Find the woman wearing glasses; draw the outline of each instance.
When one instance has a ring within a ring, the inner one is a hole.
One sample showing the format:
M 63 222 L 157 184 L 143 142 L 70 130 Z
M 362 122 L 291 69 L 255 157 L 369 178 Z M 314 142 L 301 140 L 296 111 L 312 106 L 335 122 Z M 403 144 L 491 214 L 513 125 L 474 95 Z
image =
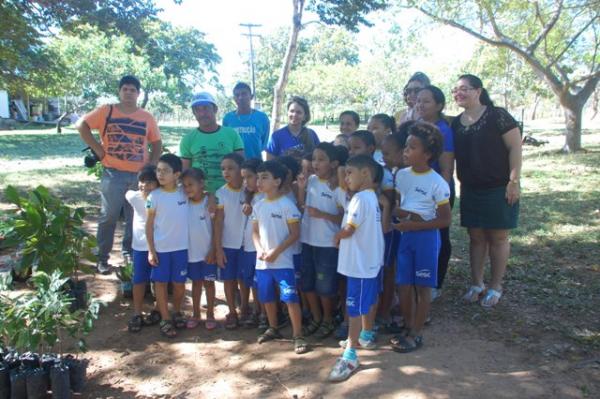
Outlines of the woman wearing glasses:
M 430 80 L 427 75 L 421 72 L 416 72 L 410 78 L 404 88 L 404 92 L 403 93 L 405 102 L 409 108 L 396 114 L 395 118 L 399 126 L 405 122 L 418 119 L 415 112 L 415 107 L 419 90 L 430 84 Z
M 473 75 L 467 74 L 461 76 L 452 92 L 455 102 L 465 110 L 453 120 L 455 154 L 458 178 L 461 184 L 461 198 L 460 203 L 461 225 L 467 228 L 470 239 L 471 286 L 463 298 L 470 303 L 481 299 L 481 305 L 485 307 L 494 307 L 502 295 L 502 283 L 510 252 L 509 231 L 517 227 L 519 208 L 520 187 L 519 182 L 522 160 L 521 137 L 519 128 L 514 118 L 503 108 L 495 107 L 480 79 Z M 489 253 L 491 268 L 491 280 L 487 290 L 483 282 L 485 260 Z

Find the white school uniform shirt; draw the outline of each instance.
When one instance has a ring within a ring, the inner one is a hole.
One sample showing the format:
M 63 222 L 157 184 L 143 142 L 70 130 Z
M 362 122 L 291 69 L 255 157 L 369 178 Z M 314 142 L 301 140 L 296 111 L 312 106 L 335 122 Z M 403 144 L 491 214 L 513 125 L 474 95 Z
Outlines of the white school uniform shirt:
M 246 217 L 243 241 L 243 250 L 246 252 L 254 252 L 256 251 L 252 237 L 253 227 L 253 223 L 251 219 L 251 214 L 250 217 Z M 265 195 L 262 193 L 255 193 L 252 199 L 251 205 L 254 210 L 255 205 L 261 200 L 265 198 Z
M 242 207 L 245 200 L 245 192 L 241 187 L 238 191 L 226 184 L 216 190 L 215 196 L 217 200 L 218 208 L 224 210 L 224 219 L 222 239 L 222 244 L 223 248 L 238 249 L 242 248 L 244 230 L 244 226 L 247 218 L 242 212 Z
M 433 220 L 436 216 L 436 211 L 437 207 L 449 202 L 450 194 L 450 190 L 446 181 L 436 172 L 432 169 L 424 173 L 418 173 L 413 171 L 412 167 L 408 167 L 397 171 L 395 179 L 395 187 L 401 198 L 400 208 L 406 211 L 418 214 L 426 221 Z
M 315 175 L 311 175 L 308 179 L 306 189 L 306 193 L 305 210 L 302 217 L 301 232 L 300 242 L 313 246 L 320 247 L 334 247 L 334 235 L 339 231 L 340 225 L 321 218 L 315 218 L 310 216 L 306 208 L 310 206 L 320 210 L 320 211 L 335 215 L 339 213 L 338 201 L 335 193 L 335 189 L 331 189 L 327 181 L 321 179 Z
M 168 191 L 161 188 L 154 190 L 150 193 L 146 202 L 146 207 L 149 212 L 155 212 L 154 227 L 154 241 L 156 252 L 170 252 L 188 249 L 188 200 L 182 189 L 179 187 L 173 191 Z
M 188 231 L 189 235 L 188 258 L 188 262 L 200 262 L 205 260 L 210 249 L 212 237 L 212 223 L 208 207 L 208 197 L 206 196 L 200 201 L 195 203 L 192 199 L 188 200 L 189 204 L 188 212 Z
M 350 197 L 347 191 L 338 186 L 335 190 L 336 201 L 337 201 L 339 207 L 343 209 L 344 213 L 341 223 L 342 229 L 346 224 L 348 216 L 348 206 L 350 202 Z
M 145 232 L 145 228 L 147 217 L 146 204 L 146 200 L 140 191 L 128 190 L 124 196 L 133 209 L 132 239 L 132 249 L 139 251 L 148 251 L 148 246 Z
M 302 253 L 302 243 L 300 239 L 299 240 L 295 242 L 292 246 L 294 255 L 298 255 Z M 285 195 L 298 209 L 298 202 L 293 190 L 292 190 L 285 194 Z
M 264 250 L 270 250 L 275 248 L 281 244 L 289 235 L 289 230 L 288 223 L 299 223 L 301 215 L 295 204 L 286 196 L 282 196 L 274 200 L 263 199 L 259 201 L 253 209 L 252 218 L 252 222 L 258 225 L 261 245 Z M 274 262 L 267 262 L 263 260 L 257 259 L 256 264 L 256 270 L 275 269 L 294 269 L 293 259 L 294 251 L 293 245 L 287 248 L 278 256 Z
M 381 213 L 377 197 L 373 190 L 364 190 L 354 194 L 348 206 L 348 215 L 347 224 L 353 226 L 356 231 L 349 237 L 340 241 L 337 271 L 343 275 L 355 278 L 373 278 L 377 276 L 383 264 L 384 254 L 384 239 L 381 224 Z

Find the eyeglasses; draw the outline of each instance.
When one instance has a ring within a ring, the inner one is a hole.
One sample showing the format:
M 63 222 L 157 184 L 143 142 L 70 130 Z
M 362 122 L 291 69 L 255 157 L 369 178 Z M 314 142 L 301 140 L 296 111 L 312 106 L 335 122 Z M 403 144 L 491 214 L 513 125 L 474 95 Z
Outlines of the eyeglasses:
M 420 88 L 405 88 L 403 92 L 405 96 L 408 95 L 412 94 L 416 94 L 422 89 Z
M 456 87 L 452 89 L 451 88 L 451 93 L 454 94 L 460 93 L 463 94 L 470 90 L 477 90 L 476 88 L 470 87 L 460 86 L 462 87 Z

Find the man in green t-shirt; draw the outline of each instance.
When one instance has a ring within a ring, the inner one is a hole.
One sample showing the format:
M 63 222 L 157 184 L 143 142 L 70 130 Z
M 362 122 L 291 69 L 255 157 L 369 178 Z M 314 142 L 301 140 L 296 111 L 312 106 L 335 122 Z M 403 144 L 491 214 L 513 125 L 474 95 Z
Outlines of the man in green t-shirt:
M 179 152 L 183 162 L 183 170 L 192 167 L 202 169 L 206 176 L 206 189 L 213 193 L 225 183 L 221 173 L 220 164 L 224 155 L 234 152 L 244 155 L 244 145 L 242 139 L 233 128 L 218 126 L 216 116 L 218 108 L 213 96 L 206 92 L 201 92 L 194 95 L 191 104 L 192 110 L 199 126 L 195 131 L 188 133 L 181 139 Z

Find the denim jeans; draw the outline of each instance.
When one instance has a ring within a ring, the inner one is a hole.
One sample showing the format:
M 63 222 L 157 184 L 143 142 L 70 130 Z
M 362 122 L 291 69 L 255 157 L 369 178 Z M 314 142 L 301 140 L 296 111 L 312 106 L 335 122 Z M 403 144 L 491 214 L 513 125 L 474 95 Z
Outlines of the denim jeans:
M 132 230 L 132 224 L 133 212 L 132 208 L 125 198 L 125 193 L 129 190 L 137 190 L 137 173 L 121 171 L 111 168 L 105 168 L 102 176 L 100 185 L 101 197 L 101 211 L 98 223 L 97 237 L 98 253 L 98 260 L 102 262 L 107 262 L 113 246 L 115 229 L 122 210 L 125 218 L 125 223 L 122 244 L 122 252 L 131 254 Z

